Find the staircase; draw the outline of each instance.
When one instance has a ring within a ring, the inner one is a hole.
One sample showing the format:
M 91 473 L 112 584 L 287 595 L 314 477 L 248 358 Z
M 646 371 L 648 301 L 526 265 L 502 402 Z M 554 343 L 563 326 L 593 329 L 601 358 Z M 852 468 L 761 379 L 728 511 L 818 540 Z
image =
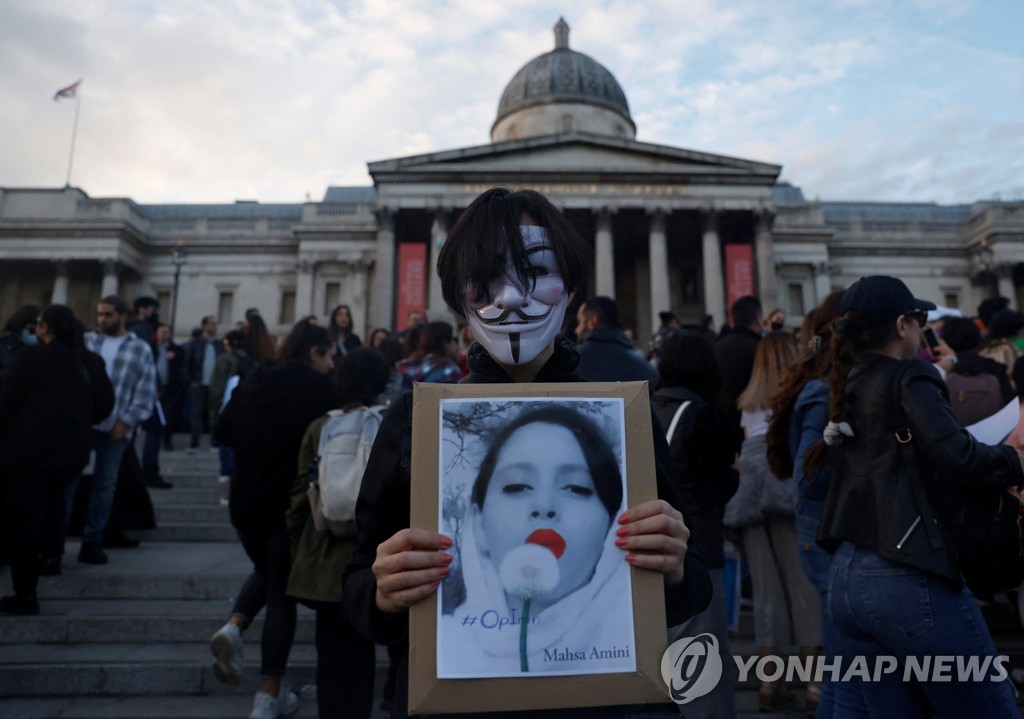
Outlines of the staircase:
M 252 568 L 229 524 L 227 508 L 219 502 L 227 488 L 217 482 L 217 455 L 205 449 L 192 455 L 180 450 L 160 455 L 165 478 L 174 484 L 173 489 L 149 491 L 158 514 L 158 529 L 132 533 L 143 541 L 136 549 L 108 549 L 109 563 L 98 567 L 77 562 L 78 540 L 69 540 L 62 576 L 40 578 L 41 613 L 34 617 L 0 616 L 0 716 L 4 719 L 138 719 L 247 718 L 258 683 L 261 616 L 245 634 L 245 669 L 241 688 L 229 687 L 214 680 L 208 638 L 228 617 L 234 596 Z M 315 682 L 314 614 L 300 606 L 298 627 L 286 677 L 294 690 Z M 1011 655 L 1011 668 L 1024 665 L 1024 634 L 1006 597 L 983 607 L 1001 653 Z M 803 692 L 798 690 L 797 709 L 768 715 L 757 712 L 757 685 L 752 681 L 735 687 L 738 717 L 803 717 Z M 749 657 L 757 653 L 749 610 L 742 613 L 740 631 L 731 639 L 733 653 Z M 317 717 L 315 699 L 302 699 L 296 718 Z M 377 692 L 379 696 L 387 663 L 386 651 L 378 647 Z M 0 569 L 0 584 L 6 594 L 10 587 L 8 569 Z M 387 716 L 378 710 L 374 719 Z

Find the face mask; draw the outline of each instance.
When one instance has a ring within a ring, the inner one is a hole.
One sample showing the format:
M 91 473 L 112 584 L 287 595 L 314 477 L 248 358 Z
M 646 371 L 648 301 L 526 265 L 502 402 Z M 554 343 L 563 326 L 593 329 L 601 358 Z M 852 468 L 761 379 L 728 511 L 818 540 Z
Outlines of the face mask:
M 38 345 L 38 338 L 35 334 L 30 332 L 26 329 L 23 329 L 21 336 L 21 340 L 22 344 L 27 345 Z
M 531 362 L 551 343 L 562 324 L 568 301 L 568 294 L 545 228 L 523 225 L 520 229 L 530 268 L 529 276 L 535 279 L 523 287 L 510 263 L 504 276 L 491 282 L 489 288 L 489 299 L 481 297 L 474 288 L 468 288 L 465 315 L 476 339 L 497 362 L 508 365 L 519 365 Z

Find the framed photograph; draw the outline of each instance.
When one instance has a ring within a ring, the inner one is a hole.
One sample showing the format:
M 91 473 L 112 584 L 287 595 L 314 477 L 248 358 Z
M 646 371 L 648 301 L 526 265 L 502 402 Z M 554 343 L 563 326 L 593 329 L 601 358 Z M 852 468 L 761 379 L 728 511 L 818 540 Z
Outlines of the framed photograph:
M 615 542 L 618 517 L 626 507 L 657 497 L 647 383 L 459 385 L 417 385 L 414 391 L 411 525 L 440 531 L 453 539 L 451 572 L 433 596 L 410 610 L 409 713 L 414 714 L 523 710 L 667 701 L 658 667 L 667 643 L 662 575 L 629 566 Z

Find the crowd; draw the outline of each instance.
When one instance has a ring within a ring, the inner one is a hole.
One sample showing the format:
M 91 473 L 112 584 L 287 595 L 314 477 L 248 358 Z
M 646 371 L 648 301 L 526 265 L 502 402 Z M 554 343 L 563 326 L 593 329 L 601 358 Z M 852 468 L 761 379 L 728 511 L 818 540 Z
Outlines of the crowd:
M 217 449 L 232 523 L 253 568 L 224 624 L 210 639 L 217 679 L 237 686 L 243 671 L 243 633 L 263 610 L 259 686 L 251 718 L 270 718 L 292 714 L 299 701 L 284 680 L 300 602 L 316 611 L 317 699 L 321 717 L 368 717 L 373 709 L 374 642 L 388 647 L 391 660 L 384 697 L 394 716 L 406 716 L 408 680 L 408 608 L 434 593 L 452 573 L 451 537 L 409 524 L 412 390 L 416 382 L 512 383 L 648 380 L 658 499 L 631 506 L 605 503 L 619 560 L 663 575 L 668 638 L 713 634 L 725 659 L 725 677 L 713 691 L 685 706 L 686 716 L 727 717 L 735 713 L 724 571 L 729 545 L 742 554 L 749 573 L 755 640 L 762 657 L 794 652 L 805 658 L 927 654 L 994 656 L 994 647 L 960 563 L 955 511 L 968 493 L 995 490 L 1020 499 L 1023 454 L 1015 447 L 980 445 L 962 427 L 996 412 L 1024 391 L 1024 317 L 1000 297 L 984 301 L 973 319 L 914 297 L 898 278 L 871 276 L 830 294 L 792 331 L 782 310 L 768 312 L 750 295 L 732 303 L 728 328 L 684 327 L 667 311 L 645 354 L 635 346 L 611 297 L 582 297 L 589 248 L 555 208 L 537 192 L 494 189 L 477 198 L 453 227 L 436 264 L 445 300 L 467 323 L 459 329 L 413 312 L 401 332 L 375 328 L 364 346 L 347 305 L 336 306 L 322 325 L 315 316 L 301 319 L 278 345 L 255 308 L 221 338 L 215 316 L 205 317 L 186 343 L 177 346 L 153 299 L 101 299 L 92 333 L 63 305 L 18 310 L 0 335 L 0 455 L 5 523 L 0 553 L 10 562 L 14 594 L 3 598 L 3 612 L 36 614 L 38 574 L 59 574 L 71 504 L 91 452 L 93 457 L 79 561 L 105 563 L 104 542 L 132 543 L 107 531 L 120 471 L 138 430 L 144 434 L 140 480 L 151 489 L 172 489 L 159 470 L 159 453 L 175 431 L 187 431 L 193 453 L 206 431 Z M 893 681 L 806 681 L 804 707 L 809 716 L 928 716 L 930 711 L 1010 717 L 1015 711 L 1010 681 L 949 684 Z M 351 501 L 352 527 L 330 522 L 324 464 L 335 446 L 363 479 Z M 678 715 L 672 706 L 625 705 L 533 714 L 537 716 L 650 717 Z M 795 707 L 794 689 L 782 678 L 761 683 L 758 696 L 763 712 Z M 521 526 L 559 521 L 539 492 Z M 353 416 L 367 419 L 348 446 L 334 443 Z M 513 490 L 530 493 L 529 477 Z

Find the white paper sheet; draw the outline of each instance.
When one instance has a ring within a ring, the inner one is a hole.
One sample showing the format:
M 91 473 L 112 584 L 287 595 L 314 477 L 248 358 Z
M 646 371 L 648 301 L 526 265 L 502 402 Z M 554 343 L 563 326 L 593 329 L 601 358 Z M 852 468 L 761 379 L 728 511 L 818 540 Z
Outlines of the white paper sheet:
M 1020 401 L 1015 396 L 1000 412 L 965 428 L 979 442 L 989 445 L 997 445 L 1003 443 L 1010 434 L 1017 426 L 1020 420 Z

